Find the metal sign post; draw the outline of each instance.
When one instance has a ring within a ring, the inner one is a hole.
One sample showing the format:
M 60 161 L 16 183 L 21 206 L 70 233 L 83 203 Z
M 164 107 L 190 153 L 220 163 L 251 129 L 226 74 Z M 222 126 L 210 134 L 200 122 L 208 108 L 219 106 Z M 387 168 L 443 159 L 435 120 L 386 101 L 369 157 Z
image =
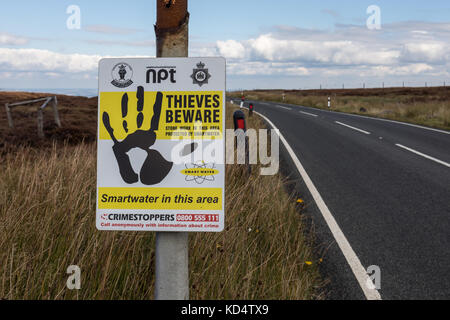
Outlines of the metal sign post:
M 218 57 L 188 58 L 188 25 L 187 0 L 170 1 L 157 0 L 158 20 L 156 27 L 158 58 L 104 58 L 99 63 L 99 103 L 97 175 L 97 229 L 107 231 L 143 231 L 156 232 L 155 292 L 154 298 L 160 300 L 181 300 L 189 298 L 188 247 L 188 232 L 220 232 L 224 230 L 225 212 L 225 138 L 226 65 L 225 59 Z
M 155 256 L 156 260 L 155 267 L 156 271 L 154 300 L 189 300 L 188 242 L 188 233 L 164 232 L 156 232 L 156 251 Z M 155 30 L 157 47 L 157 57 L 188 57 L 188 44 L 189 34 L 188 29 L 189 17 L 187 0 L 157 0 L 157 22 L 155 26 Z
M 192 58 L 103 58 L 99 64 L 99 103 L 97 175 L 97 229 L 108 231 L 141 231 L 156 232 L 156 278 L 155 299 L 188 299 L 188 239 L 187 232 L 220 232 L 224 229 L 225 213 L 225 89 L 225 59 L 218 57 Z

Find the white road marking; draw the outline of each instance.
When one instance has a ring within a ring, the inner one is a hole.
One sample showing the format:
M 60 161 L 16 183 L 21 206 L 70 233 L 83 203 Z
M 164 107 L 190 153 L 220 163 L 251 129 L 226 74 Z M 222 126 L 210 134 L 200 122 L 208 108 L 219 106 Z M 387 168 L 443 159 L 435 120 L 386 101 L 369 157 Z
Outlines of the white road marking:
M 397 146 L 411 152 L 421 156 L 425 158 L 433 161 L 450 168 L 450 164 L 441 160 L 435 158 L 422 153 L 418 151 L 407 147 L 400 144 L 396 144 L 396 146 Z
M 365 134 L 370 135 L 371 133 L 367 131 L 351 126 L 340 122 L 338 121 L 336 121 L 334 122 L 338 124 L 349 128 L 360 132 Z
M 372 117 L 363 116 L 359 115 L 344 113 L 339 113 L 342 114 L 357 117 L 374 120 L 381 121 L 389 122 L 418 128 L 427 130 L 441 133 L 445 134 L 450 135 L 450 131 L 446 131 L 438 129 L 432 128 L 414 124 L 403 122 L 387 119 Z M 328 111 L 326 112 L 330 112 L 332 111 Z
M 418 128 L 422 129 L 436 132 L 445 134 L 450 135 L 450 131 L 448 131 L 432 128 L 414 124 L 387 119 L 374 117 L 370 117 L 366 116 L 347 113 L 327 110 L 315 108 L 304 106 L 297 106 L 300 107 L 318 111 L 325 112 L 349 116 L 358 117 L 372 120 L 389 122 Z
M 293 110 L 290 108 L 278 105 L 277 106 L 277 107 L 289 110 Z
M 279 136 L 295 164 L 300 174 L 309 190 L 334 237 L 345 258 L 357 280 L 364 294 L 368 300 L 381 300 L 381 295 L 376 289 L 370 288 L 367 285 L 368 281 L 371 281 L 366 271 L 338 224 L 312 181 L 295 153 L 277 127 L 265 116 L 257 112 L 255 112 L 268 122 L 274 129 L 278 131 Z
M 387 119 L 375 117 L 371 117 L 360 115 L 341 112 L 337 112 L 333 111 L 314 108 L 302 106 L 302 107 L 314 110 L 316 110 L 342 115 L 356 117 L 372 120 L 388 122 L 398 124 L 409 126 L 422 129 L 436 132 L 445 134 L 450 135 L 450 131 L 448 131 L 432 128 L 414 124 L 410 123 Z
M 318 115 L 306 112 L 302 111 L 300 111 L 300 113 L 311 116 L 316 117 L 318 117 Z

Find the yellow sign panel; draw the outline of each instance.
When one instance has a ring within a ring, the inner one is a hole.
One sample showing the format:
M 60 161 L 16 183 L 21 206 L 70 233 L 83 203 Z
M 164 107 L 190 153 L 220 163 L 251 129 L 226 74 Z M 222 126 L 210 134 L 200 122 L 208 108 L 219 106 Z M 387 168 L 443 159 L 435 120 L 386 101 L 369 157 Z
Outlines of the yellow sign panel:
M 223 119 L 223 92 L 217 91 L 194 91 L 192 92 L 162 92 L 162 105 L 159 126 L 158 130 L 155 130 L 156 135 L 156 139 L 172 139 L 172 137 L 184 138 L 189 139 L 193 137 L 197 138 L 210 139 L 221 135 Z M 151 120 L 154 114 L 154 105 L 156 101 L 157 92 L 144 92 L 144 106 L 142 111 L 138 111 L 138 99 L 136 91 L 130 92 L 100 92 L 100 110 L 102 114 L 105 112 L 109 115 L 110 124 L 114 131 L 115 138 L 119 140 L 123 140 L 130 134 L 138 130 L 149 131 L 151 124 Z M 100 140 L 111 140 L 111 137 L 103 122 L 100 126 Z M 141 112 L 143 117 L 141 128 L 138 127 L 139 123 L 138 117 Z M 126 104 L 126 113 L 124 110 L 124 104 Z
M 225 210 L 225 60 L 221 58 L 110 58 L 99 61 L 99 89 L 97 175 L 97 206 L 96 225 L 99 230 L 159 231 L 164 232 L 221 232 L 224 228 Z
M 165 209 L 166 210 L 196 210 L 200 211 L 209 210 L 222 210 L 222 189 L 218 188 L 99 188 L 98 193 L 98 205 L 100 209 L 134 209 L 157 210 Z

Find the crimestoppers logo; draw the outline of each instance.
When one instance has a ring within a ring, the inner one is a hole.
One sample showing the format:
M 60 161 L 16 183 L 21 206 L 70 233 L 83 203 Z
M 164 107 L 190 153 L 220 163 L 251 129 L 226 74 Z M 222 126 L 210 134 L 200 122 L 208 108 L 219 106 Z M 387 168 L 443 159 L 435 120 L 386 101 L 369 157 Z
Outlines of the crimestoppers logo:
M 208 83 L 208 81 L 211 77 L 210 73 L 209 75 L 209 70 L 205 68 L 205 64 L 201 62 L 197 64 L 197 68 L 193 69 L 193 73 L 191 76 L 192 79 L 194 84 L 198 84 L 200 87 Z
M 128 64 L 123 62 L 115 65 L 112 71 L 112 76 L 113 80 L 111 84 L 119 88 L 124 88 L 129 87 L 134 82 L 131 80 L 133 76 L 133 71 L 132 67 Z

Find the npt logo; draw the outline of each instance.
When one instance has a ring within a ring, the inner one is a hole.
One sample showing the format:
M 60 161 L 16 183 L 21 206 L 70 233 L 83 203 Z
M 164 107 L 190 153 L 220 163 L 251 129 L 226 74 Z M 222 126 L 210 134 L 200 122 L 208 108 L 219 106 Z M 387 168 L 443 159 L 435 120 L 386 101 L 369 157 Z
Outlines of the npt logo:
M 147 67 L 148 69 L 146 75 L 146 83 L 157 83 L 159 84 L 166 81 L 170 81 L 170 83 L 176 83 L 175 74 L 176 76 L 176 67 Z

